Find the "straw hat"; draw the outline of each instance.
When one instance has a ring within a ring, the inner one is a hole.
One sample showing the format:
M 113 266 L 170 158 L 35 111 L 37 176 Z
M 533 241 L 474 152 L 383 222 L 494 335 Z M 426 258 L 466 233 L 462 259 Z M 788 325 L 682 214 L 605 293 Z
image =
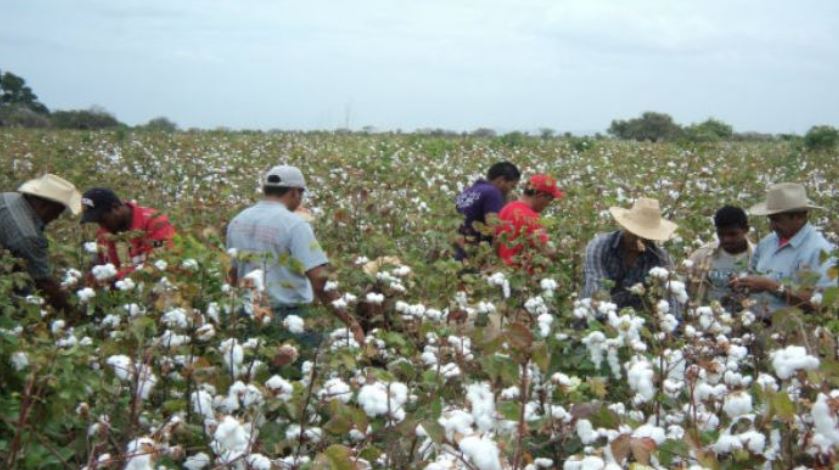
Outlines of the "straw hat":
M 611 207 L 609 210 L 615 220 L 621 227 L 634 234 L 644 239 L 656 241 L 664 241 L 670 239 L 678 226 L 674 223 L 662 218 L 658 200 L 647 198 L 639 198 L 635 202 L 631 209 L 627 209 L 619 207 Z
M 27 181 L 18 188 L 18 192 L 36 196 L 55 202 L 62 204 L 70 210 L 74 216 L 81 213 L 81 195 L 73 184 L 58 176 L 51 174 L 45 174 L 38 178 Z
M 797 183 L 780 183 L 768 187 L 766 200 L 750 208 L 749 212 L 753 215 L 771 215 L 785 212 L 806 210 L 813 209 L 824 209 L 815 205 L 808 198 L 804 186 Z

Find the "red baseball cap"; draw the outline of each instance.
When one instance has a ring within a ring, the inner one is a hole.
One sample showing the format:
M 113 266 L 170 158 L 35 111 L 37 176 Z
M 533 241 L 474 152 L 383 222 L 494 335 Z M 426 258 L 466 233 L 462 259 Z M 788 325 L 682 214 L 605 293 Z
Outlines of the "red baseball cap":
M 557 185 L 556 179 L 550 176 L 543 174 L 536 174 L 530 177 L 529 184 L 530 188 L 538 192 L 549 194 L 557 199 L 564 197 L 564 193 Z

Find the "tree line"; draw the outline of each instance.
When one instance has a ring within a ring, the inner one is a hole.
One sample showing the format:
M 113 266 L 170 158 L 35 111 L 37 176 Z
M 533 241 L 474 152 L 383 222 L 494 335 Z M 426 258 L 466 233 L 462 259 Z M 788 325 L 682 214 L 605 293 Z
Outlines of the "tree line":
M 691 142 L 746 141 L 784 139 L 800 139 L 807 148 L 815 150 L 833 150 L 839 143 L 839 129 L 828 125 L 813 126 L 803 137 L 789 134 L 774 135 L 751 132 L 735 133 L 732 126 L 718 119 L 710 118 L 702 122 L 684 126 L 677 123 L 666 113 L 648 111 L 635 118 L 612 121 L 607 131 L 608 135 L 616 139 L 657 142 Z M 0 127 L 51 128 L 88 130 L 129 127 L 100 106 L 82 110 L 63 110 L 51 111 L 38 98 L 22 77 L 0 70 Z M 471 132 L 459 132 L 438 128 L 416 130 L 414 134 L 439 137 L 471 136 L 481 138 L 497 138 L 507 145 L 516 145 L 531 136 L 525 132 L 515 131 L 500 136 L 491 128 L 478 128 Z M 157 117 L 136 128 L 153 131 L 173 132 L 178 130 L 177 124 L 165 117 Z M 541 128 L 538 135 L 542 139 L 562 138 L 571 139 L 576 137 L 569 133 L 558 135 L 552 128 Z M 375 132 L 373 126 L 365 126 L 361 132 L 368 135 Z M 348 129 L 337 129 L 335 134 L 348 134 L 354 132 Z M 593 138 L 598 139 L 605 137 L 597 133 Z

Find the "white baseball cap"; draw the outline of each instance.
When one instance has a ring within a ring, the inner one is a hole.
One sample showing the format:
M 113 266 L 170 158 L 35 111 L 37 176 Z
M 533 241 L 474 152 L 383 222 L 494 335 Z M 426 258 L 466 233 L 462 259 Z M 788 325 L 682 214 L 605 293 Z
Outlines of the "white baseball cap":
M 265 175 L 263 181 L 263 186 L 274 187 L 283 187 L 307 189 L 304 177 L 301 171 L 297 167 L 286 165 L 279 165 L 270 169 Z

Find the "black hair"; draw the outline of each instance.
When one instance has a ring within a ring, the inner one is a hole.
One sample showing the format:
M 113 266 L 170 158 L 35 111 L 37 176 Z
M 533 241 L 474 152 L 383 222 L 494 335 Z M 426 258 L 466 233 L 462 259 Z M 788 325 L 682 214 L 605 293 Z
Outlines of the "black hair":
M 730 205 L 726 205 L 719 209 L 714 216 L 714 223 L 717 229 L 733 227 L 745 229 L 749 228 L 748 218 L 746 213 L 742 208 Z
M 282 197 L 290 191 L 294 189 L 299 189 L 297 188 L 286 187 L 276 186 L 269 186 L 265 185 L 267 186 L 263 186 L 263 192 L 265 196 Z
M 499 177 L 503 177 L 507 181 L 512 181 L 519 180 L 521 176 L 519 169 L 513 164 L 507 161 L 502 161 L 492 165 L 488 171 L 487 176 L 487 180 L 491 181 Z

